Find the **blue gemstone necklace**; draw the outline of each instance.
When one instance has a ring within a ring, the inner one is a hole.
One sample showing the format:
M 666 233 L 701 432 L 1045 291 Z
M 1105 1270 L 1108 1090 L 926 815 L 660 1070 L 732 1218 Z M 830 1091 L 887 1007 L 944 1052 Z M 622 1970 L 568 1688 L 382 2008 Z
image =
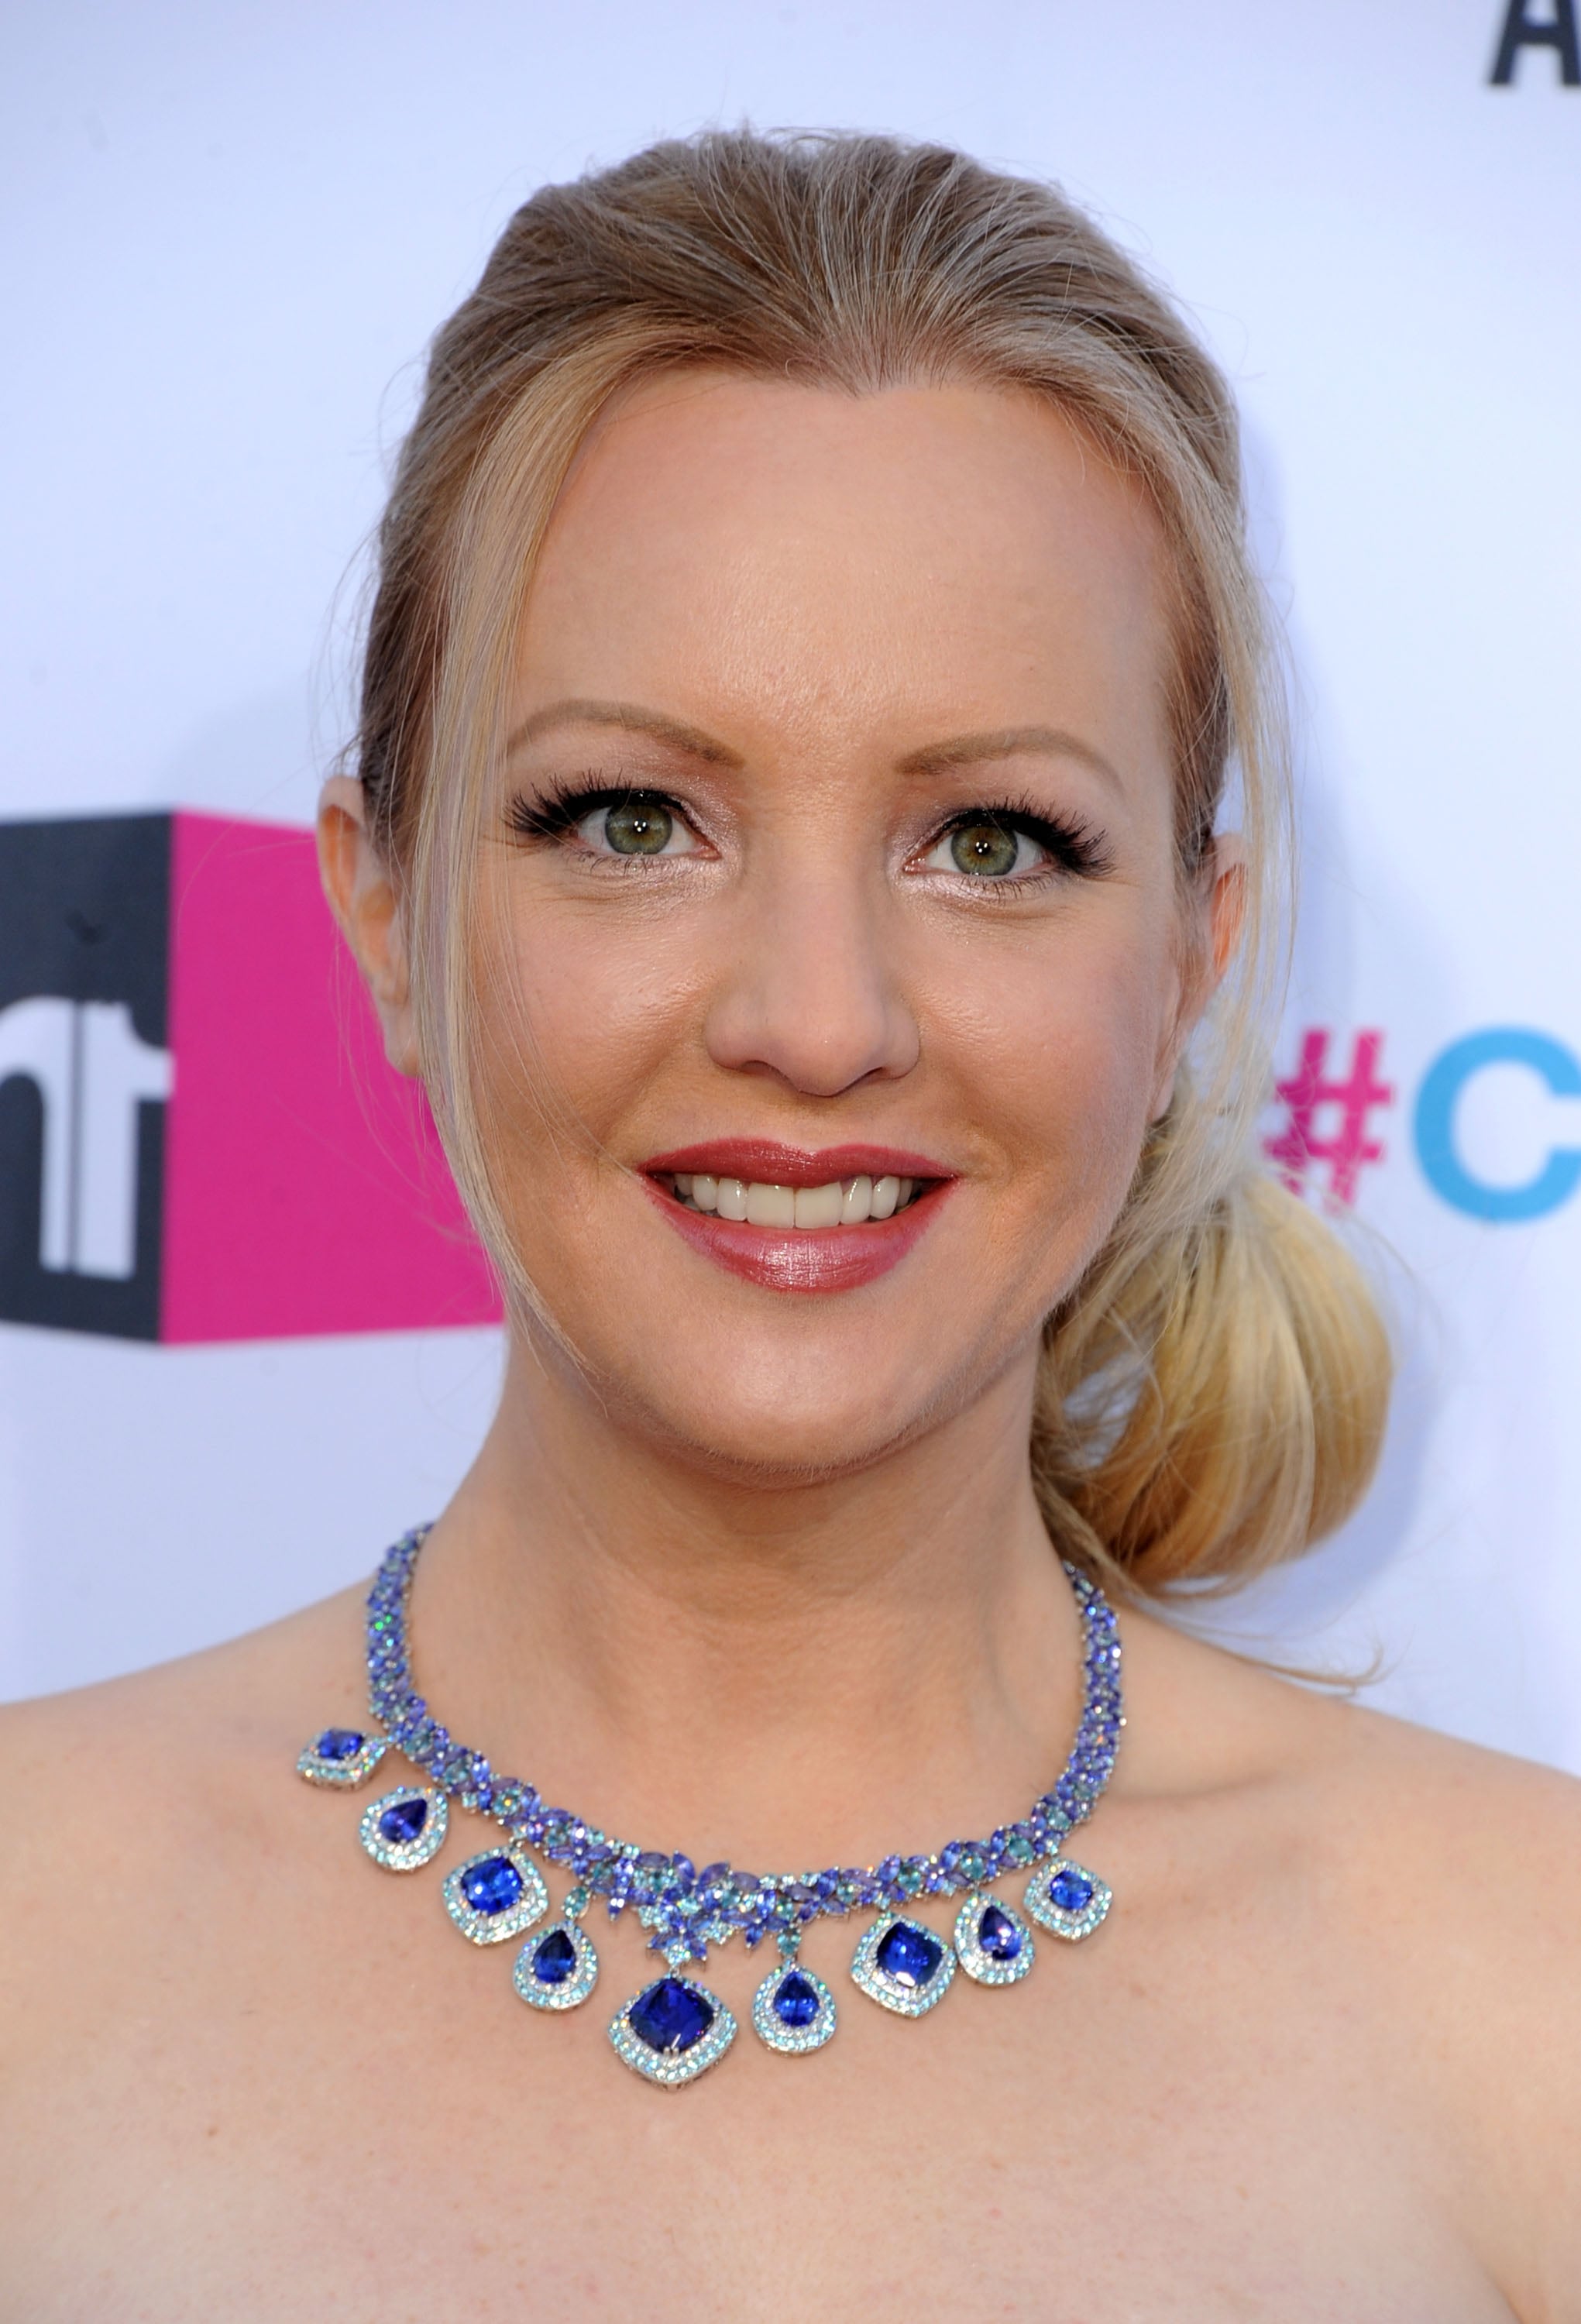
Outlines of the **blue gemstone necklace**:
M 471 1942 L 488 1946 L 531 1932 L 515 1959 L 514 1989 L 534 2009 L 555 2011 L 576 2007 L 593 1993 L 600 1963 L 583 1923 L 596 1896 L 613 1923 L 633 1910 L 666 1969 L 618 2011 L 609 2032 L 621 2061 L 659 2087 L 682 2087 L 718 2061 L 736 2037 L 737 2021 L 724 2003 L 689 1971 L 739 1932 L 749 1950 L 772 1939 L 778 1958 L 752 2002 L 752 2029 L 770 2050 L 792 2055 L 822 2048 L 837 2028 L 832 1989 L 800 1957 L 804 1932 L 820 1918 L 872 1911 L 850 1967 L 857 1988 L 896 2015 L 919 2018 L 942 2000 L 958 1968 L 983 1986 L 1011 1985 L 1028 1974 L 1035 1954 L 1029 1918 L 1064 1941 L 1084 1940 L 1106 1919 L 1113 1898 L 1108 1886 L 1062 1850 L 1066 1834 L 1089 1818 L 1111 1777 L 1122 1727 L 1121 1650 L 1114 1611 L 1094 1581 L 1066 1563 L 1083 1630 L 1083 1699 L 1076 1738 L 1063 1773 L 1023 1821 L 997 1829 L 986 1841 L 953 1840 L 932 1856 L 887 1857 L 877 1866 L 791 1875 L 752 1875 L 717 1861 L 699 1872 L 686 1855 L 642 1850 L 543 1802 L 534 1785 L 496 1775 L 486 1757 L 457 1743 L 415 1690 L 408 1639 L 408 1600 L 427 1526 L 407 1534 L 387 1552 L 369 1593 L 366 1629 L 371 1719 L 368 1731 L 329 1726 L 300 1753 L 299 1773 L 316 1784 L 344 1790 L 365 1784 L 392 1745 L 426 1778 L 378 1797 L 361 1817 L 361 1843 L 376 1864 L 391 1872 L 414 1871 L 435 1858 L 446 1836 L 452 1803 L 495 1822 L 504 1837 L 454 1867 L 442 1884 L 450 1921 Z M 963 1895 L 949 1944 L 907 1909 L 922 1895 Z M 574 1884 L 548 1927 L 549 1888 L 531 1849 L 568 1872 Z M 992 1883 L 1023 1869 L 1030 1874 L 1019 1910 L 991 1891 Z

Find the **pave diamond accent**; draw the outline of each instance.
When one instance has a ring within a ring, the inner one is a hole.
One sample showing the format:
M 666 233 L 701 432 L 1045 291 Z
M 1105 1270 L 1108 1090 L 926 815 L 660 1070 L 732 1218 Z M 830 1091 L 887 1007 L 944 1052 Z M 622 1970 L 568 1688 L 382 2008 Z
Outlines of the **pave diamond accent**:
M 956 1955 L 931 1929 L 896 1914 L 885 1914 L 876 1920 L 859 1942 L 850 1972 L 859 1989 L 891 2012 L 914 2018 L 925 2014 L 942 1999 L 956 1969 Z
M 531 1858 L 521 1849 L 493 1848 L 478 1853 L 453 1869 L 445 1879 L 443 1894 L 446 1909 L 461 1933 L 476 1944 L 492 1944 L 511 1938 L 535 1924 L 547 1909 L 548 1896 L 545 1880 Z
M 1026 1976 L 1034 1962 L 1035 1948 L 1032 1932 L 1020 1914 L 996 1896 L 979 1894 L 969 1897 L 960 1910 L 954 1925 L 953 1942 L 962 1969 L 977 1982 L 989 1986 L 1008 1985 Z
M 752 2024 L 759 2038 L 772 2050 L 787 2054 L 804 2054 L 822 2047 L 835 2034 L 837 2020 L 836 2004 L 828 1986 L 796 1958 L 781 1961 L 759 1985 L 752 2003 Z
M 677 2088 L 695 2079 L 722 2055 L 735 2037 L 738 2024 L 730 2009 L 713 1993 L 689 1979 L 671 1976 L 656 1981 L 632 1998 L 610 2024 L 611 2043 L 625 2064 L 662 2087 Z M 653 2034 L 685 2045 L 658 2047 L 638 2033 L 633 2018 Z M 701 2028 L 693 2038 L 685 2039 L 693 2024 Z
M 518 1995 L 533 2007 L 559 2011 L 577 2006 L 590 1996 L 598 1978 L 599 1961 L 593 1944 L 575 1921 L 563 1918 L 528 1941 L 518 1955 L 512 1977 Z
M 1113 1900 L 1112 1890 L 1098 1877 L 1070 1858 L 1059 1857 L 1049 1866 L 1040 1868 L 1028 1883 L 1023 1900 L 1028 1913 L 1051 1932 L 1072 1941 L 1085 1938 L 1099 1926 L 1108 1913 Z
M 325 1729 L 304 1748 L 298 1760 L 298 1772 L 304 1779 L 317 1785 L 337 1788 L 355 1788 L 368 1780 L 389 1748 L 385 1738 L 354 1729 L 333 1728 Z
M 433 1789 L 403 1786 L 374 1801 L 364 1812 L 359 1827 L 362 1844 L 375 1862 L 389 1870 L 402 1872 L 417 1869 L 430 1860 L 443 1843 L 447 1828 L 448 1812 L 444 1794 Z

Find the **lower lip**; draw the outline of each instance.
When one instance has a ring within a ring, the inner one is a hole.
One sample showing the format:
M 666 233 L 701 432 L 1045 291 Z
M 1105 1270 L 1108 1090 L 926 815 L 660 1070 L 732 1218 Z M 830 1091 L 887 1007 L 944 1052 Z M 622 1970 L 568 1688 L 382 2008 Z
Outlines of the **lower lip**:
M 954 1181 L 940 1182 L 887 1221 L 827 1229 L 777 1231 L 729 1221 L 685 1207 L 646 1176 L 641 1181 L 666 1219 L 692 1246 L 729 1272 L 764 1287 L 786 1292 L 829 1293 L 856 1288 L 885 1275 L 903 1259 L 927 1231 Z

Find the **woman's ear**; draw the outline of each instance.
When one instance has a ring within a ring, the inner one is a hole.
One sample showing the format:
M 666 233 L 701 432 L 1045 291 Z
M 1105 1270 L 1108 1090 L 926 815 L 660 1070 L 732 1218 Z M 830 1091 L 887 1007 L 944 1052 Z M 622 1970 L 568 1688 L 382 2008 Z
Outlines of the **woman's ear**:
M 1240 834 L 1231 833 L 1214 837 L 1206 870 L 1209 884 L 1208 908 L 1212 976 L 1200 1003 L 1204 1007 L 1227 970 L 1240 945 L 1245 927 L 1247 902 L 1247 870 L 1245 844 Z
M 419 1070 L 401 899 L 388 865 L 369 835 L 361 786 L 350 777 L 336 775 L 325 782 L 317 816 L 317 845 L 322 882 L 330 908 L 356 961 L 380 1019 L 387 1059 L 397 1071 L 415 1077 Z
M 1181 976 L 1175 1019 L 1161 1065 L 1150 1120 L 1162 1120 L 1172 1101 L 1180 1057 L 1192 1031 L 1234 959 L 1244 931 L 1248 892 L 1245 842 L 1237 833 L 1215 836 L 1199 875 L 1192 911 L 1197 924 L 1191 931 L 1187 967 Z

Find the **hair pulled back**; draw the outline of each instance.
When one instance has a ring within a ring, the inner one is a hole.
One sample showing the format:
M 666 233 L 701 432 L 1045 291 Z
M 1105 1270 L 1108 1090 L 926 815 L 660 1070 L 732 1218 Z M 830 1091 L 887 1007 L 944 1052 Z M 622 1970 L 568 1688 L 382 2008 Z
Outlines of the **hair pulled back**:
M 438 334 L 378 540 L 379 580 L 368 629 L 356 764 L 374 833 L 403 881 L 425 1078 L 459 1185 L 510 1287 L 530 1298 L 510 1250 L 468 1070 L 479 999 L 467 925 L 483 790 L 497 749 L 510 648 L 538 543 L 575 452 L 611 395 L 664 366 L 706 365 L 862 393 L 905 382 L 996 384 L 1045 395 L 1151 500 L 1168 545 L 1174 646 L 1170 697 L 1181 881 L 1201 872 L 1233 759 L 1238 776 L 1248 885 L 1243 942 L 1106 1247 L 1045 1326 L 1032 1441 L 1033 1473 L 1047 1526 L 1060 1550 L 1136 1591 L 1244 1573 L 1299 1551 L 1346 1517 L 1371 1478 L 1387 1408 L 1390 1352 L 1365 1281 L 1337 1238 L 1255 1162 L 1252 1125 L 1265 1087 L 1262 1029 L 1287 920 L 1289 788 L 1279 675 L 1246 548 L 1236 420 L 1226 383 L 1172 306 L 1092 221 L 1049 186 L 992 172 L 951 150 L 859 134 L 767 138 L 739 132 L 658 144 L 615 168 L 538 192 L 509 221 L 475 290 Z

